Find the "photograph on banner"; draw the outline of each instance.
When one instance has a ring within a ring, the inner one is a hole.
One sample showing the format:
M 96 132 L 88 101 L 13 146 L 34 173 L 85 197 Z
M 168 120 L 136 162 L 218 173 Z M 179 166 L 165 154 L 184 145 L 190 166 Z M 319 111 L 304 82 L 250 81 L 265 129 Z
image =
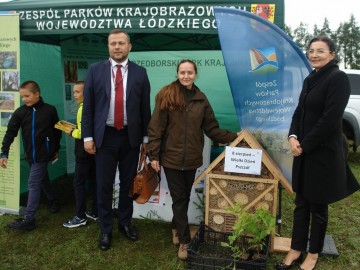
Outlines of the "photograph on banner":
M 0 51 L 0 69 L 17 69 L 17 52 L 15 51 Z
M 14 111 L 15 109 L 15 103 L 14 99 L 15 95 L 12 93 L 8 93 L 0 92 L 0 110 L 3 111 Z M 2 125 L 4 126 L 3 122 Z

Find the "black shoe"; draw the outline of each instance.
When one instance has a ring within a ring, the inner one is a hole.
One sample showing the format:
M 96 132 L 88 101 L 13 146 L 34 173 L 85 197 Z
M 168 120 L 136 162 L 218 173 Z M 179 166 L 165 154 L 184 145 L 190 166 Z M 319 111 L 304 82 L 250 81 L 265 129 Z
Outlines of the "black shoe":
M 300 263 L 302 260 L 302 252 L 297 259 L 293 260 L 293 262 L 289 265 L 286 264 L 282 262 L 278 262 L 276 265 L 276 270 L 285 270 L 290 269 L 296 264 Z
M 48 211 L 51 213 L 57 213 L 60 209 L 60 205 L 59 201 L 55 199 L 56 200 L 52 200 L 48 202 Z
M 100 234 L 100 237 L 98 246 L 100 250 L 105 251 L 109 249 L 111 245 L 111 243 L 112 235 L 110 234 L 102 234 L 104 233 Z
M 136 231 L 134 227 L 133 228 L 131 224 L 128 225 L 123 227 L 121 226 L 119 226 L 119 232 L 123 233 L 129 240 L 136 241 L 138 240 L 138 236 Z
M 17 219 L 7 225 L 9 228 L 19 230 L 31 230 L 35 229 L 35 219 L 34 219 L 21 218 Z

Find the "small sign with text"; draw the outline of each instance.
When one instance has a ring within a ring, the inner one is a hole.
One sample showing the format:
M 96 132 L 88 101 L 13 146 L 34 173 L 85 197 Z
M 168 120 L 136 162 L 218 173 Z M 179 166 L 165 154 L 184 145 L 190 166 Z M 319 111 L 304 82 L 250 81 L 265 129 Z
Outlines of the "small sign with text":
M 227 146 L 225 150 L 225 162 L 224 171 L 229 172 L 249 174 L 260 175 L 261 173 L 262 150 L 258 149 L 245 148 L 237 147 L 231 147 Z

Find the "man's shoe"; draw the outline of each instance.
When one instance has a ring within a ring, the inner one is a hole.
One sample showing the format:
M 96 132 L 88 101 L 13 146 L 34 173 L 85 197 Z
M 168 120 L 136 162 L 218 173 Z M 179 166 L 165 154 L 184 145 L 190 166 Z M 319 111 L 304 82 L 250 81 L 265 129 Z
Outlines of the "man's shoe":
M 128 225 L 123 227 L 121 226 L 119 226 L 119 232 L 123 233 L 129 240 L 136 241 L 138 240 L 138 236 L 136 231 L 134 227 L 133 228 L 131 224 Z
M 73 228 L 86 225 L 87 221 L 86 219 L 82 219 L 77 216 L 74 217 L 70 220 L 64 223 L 63 222 L 63 226 L 69 228 Z
M 100 250 L 105 251 L 109 249 L 111 245 L 111 243 L 112 235 L 110 234 L 102 234 L 104 233 L 100 234 L 100 237 L 98 246 Z
M 48 211 L 51 213 L 57 213 L 60 209 L 60 205 L 59 201 L 55 199 L 56 200 L 52 200 L 48 202 Z
M 188 246 L 190 244 L 180 244 L 179 250 L 178 251 L 178 255 L 179 259 L 184 260 L 186 260 L 188 256 L 188 250 L 187 252 Z
M 85 213 L 87 217 L 95 221 L 99 220 L 98 219 L 98 215 L 91 209 L 87 211 L 85 212 L 87 213 Z
M 35 219 L 19 218 L 20 219 L 16 219 L 12 222 L 7 225 L 9 228 L 19 230 L 31 230 L 35 229 Z

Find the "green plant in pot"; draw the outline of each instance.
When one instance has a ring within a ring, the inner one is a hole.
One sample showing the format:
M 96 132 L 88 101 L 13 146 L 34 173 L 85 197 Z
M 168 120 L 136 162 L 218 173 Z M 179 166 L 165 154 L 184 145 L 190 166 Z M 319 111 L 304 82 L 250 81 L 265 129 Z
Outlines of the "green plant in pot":
M 238 203 L 233 207 L 228 209 L 228 212 L 236 216 L 232 234 L 228 236 L 228 242 L 222 242 L 221 245 L 231 249 L 234 260 L 238 259 L 247 260 L 261 258 L 261 251 L 263 251 L 267 244 L 266 238 L 275 228 L 275 217 L 266 209 L 261 207 L 256 209 L 255 213 L 250 213 L 244 209 L 240 203 Z
M 269 210 L 261 207 L 257 208 L 255 214 L 251 214 L 253 219 L 251 219 L 252 223 L 246 228 L 250 236 L 249 241 L 249 248 L 256 253 L 252 257 L 253 260 L 261 256 L 260 252 L 263 251 L 267 244 L 265 240 L 271 233 L 271 232 L 275 230 L 275 217 L 271 214 Z

